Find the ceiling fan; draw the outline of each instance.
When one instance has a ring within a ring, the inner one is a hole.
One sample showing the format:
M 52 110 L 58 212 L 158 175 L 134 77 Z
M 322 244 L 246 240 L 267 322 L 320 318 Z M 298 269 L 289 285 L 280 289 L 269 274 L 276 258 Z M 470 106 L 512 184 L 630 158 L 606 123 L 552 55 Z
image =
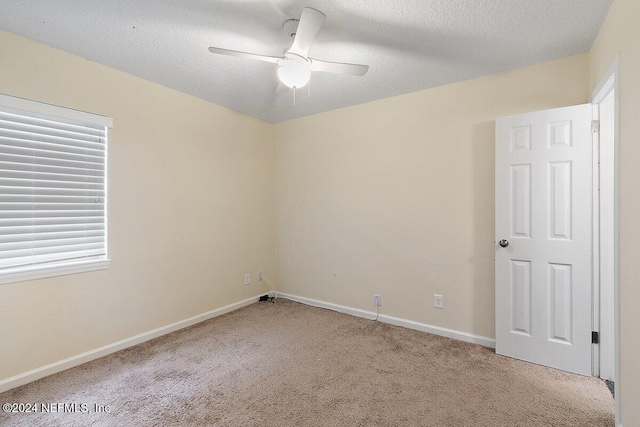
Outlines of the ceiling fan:
M 210 53 L 241 57 L 273 63 L 278 65 L 277 74 L 280 82 L 287 87 L 295 90 L 304 87 L 309 82 L 312 71 L 316 71 L 357 76 L 365 76 L 370 66 L 354 64 L 323 61 L 309 57 L 308 52 L 314 40 L 326 17 L 323 13 L 313 8 L 305 7 L 302 12 L 300 20 L 292 19 L 285 21 L 283 27 L 286 33 L 293 38 L 292 46 L 285 50 L 282 57 L 268 56 L 213 47 L 209 47 Z

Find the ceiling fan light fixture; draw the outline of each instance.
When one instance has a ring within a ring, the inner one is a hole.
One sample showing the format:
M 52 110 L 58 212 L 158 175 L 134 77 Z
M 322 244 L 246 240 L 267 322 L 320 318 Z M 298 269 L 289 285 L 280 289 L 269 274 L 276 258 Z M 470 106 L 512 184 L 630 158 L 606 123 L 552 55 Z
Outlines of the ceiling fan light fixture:
M 310 62 L 302 58 L 285 58 L 278 62 L 279 66 L 277 72 L 278 77 L 285 86 L 298 89 L 305 86 L 309 82 L 311 74 L 311 66 Z

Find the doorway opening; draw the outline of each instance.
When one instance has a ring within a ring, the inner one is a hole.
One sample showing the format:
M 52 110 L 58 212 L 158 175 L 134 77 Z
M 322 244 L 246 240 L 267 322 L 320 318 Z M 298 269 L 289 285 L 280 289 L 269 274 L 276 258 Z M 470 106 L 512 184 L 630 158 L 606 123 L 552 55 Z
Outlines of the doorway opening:
M 593 324 L 594 330 L 599 332 L 599 345 L 593 345 L 593 369 L 594 375 L 614 384 L 614 394 L 616 407 L 616 425 L 621 423 L 620 415 L 621 411 L 619 348 L 619 289 L 618 244 L 619 240 L 618 215 L 619 210 L 618 175 L 619 149 L 618 138 L 619 108 L 618 57 L 613 63 L 590 97 L 590 101 L 593 107 L 594 128 L 594 157 L 593 244 Z
M 616 425 L 620 425 L 621 391 L 619 327 L 619 105 L 618 60 L 616 59 L 586 104 L 503 117 L 496 121 L 496 353 L 572 372 L 599 377 L 614 384 Z M 574 140 L 582 142 L 572 146 Z

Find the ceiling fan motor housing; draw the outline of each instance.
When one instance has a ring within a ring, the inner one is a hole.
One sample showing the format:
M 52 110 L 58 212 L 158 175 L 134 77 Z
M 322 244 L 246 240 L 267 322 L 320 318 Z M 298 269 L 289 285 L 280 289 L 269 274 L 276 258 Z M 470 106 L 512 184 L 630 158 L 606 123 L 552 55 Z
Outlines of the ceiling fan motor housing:
M 283 23 L 283 29 L 286 35 L 290 37 L 294 37 L 296 33 L 298 27 L 299 21 L 298 19 L 289 19 Z

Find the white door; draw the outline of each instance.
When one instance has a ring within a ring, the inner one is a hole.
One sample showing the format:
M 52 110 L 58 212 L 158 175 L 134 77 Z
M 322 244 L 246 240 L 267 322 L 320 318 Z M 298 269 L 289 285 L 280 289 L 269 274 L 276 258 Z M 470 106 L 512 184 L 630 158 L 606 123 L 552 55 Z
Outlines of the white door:
M 496 256 L 495 260 L 496 306 L 496 353 L 584 375 L 591 375 L 592 276 L 591 272 L 592 232 L 592 167 L 591 104 L 586 104 L 501 118 L 496 121 Z

